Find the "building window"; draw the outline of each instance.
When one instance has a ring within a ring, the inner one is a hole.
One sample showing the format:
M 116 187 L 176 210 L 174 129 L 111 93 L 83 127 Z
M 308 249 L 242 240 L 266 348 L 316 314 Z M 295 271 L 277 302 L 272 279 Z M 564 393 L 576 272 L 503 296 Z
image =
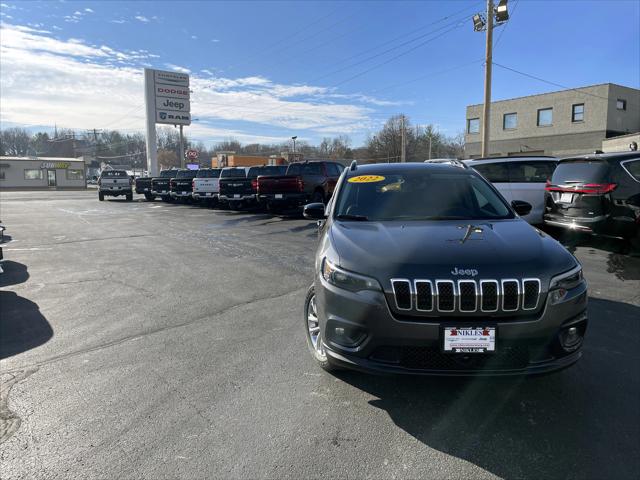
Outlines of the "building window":
M 516 129 L 517 127 L 517 113 L 508 113 L 503 115 L 503 129 L 505 130 L 512 129 Z
M 41 180 L 44 178 L 43 175 L 43 171 L 40 169 L 25 169 L 24 172 L 24 178 L 27 180 Z
M 553 108 L 546 108 L 544 109 L 539 109 L 537 112 L 537 126 L 551 126 L 553 122 Z
M 479 118 L 473 118 L 467 120 L 468 124 L 467 125 L 467 132 L 470 134 L 475 134 L 479 133 L 480 129 L 480 122 Z
M 79 169 L 67 169 L 66 172 L 66 176 L 67 180 L 83 180 L 84 178 L 84 174 L 83 170 Z
M 625 111 L 627 107 L 627 103 L 626 100 L 622 99 L 617 99 L 616 107 L 618 111 L 619 110 Z
M 572 107 L 572 122 L 580 122 L 584 121 L 584 104 L 574 104 Z

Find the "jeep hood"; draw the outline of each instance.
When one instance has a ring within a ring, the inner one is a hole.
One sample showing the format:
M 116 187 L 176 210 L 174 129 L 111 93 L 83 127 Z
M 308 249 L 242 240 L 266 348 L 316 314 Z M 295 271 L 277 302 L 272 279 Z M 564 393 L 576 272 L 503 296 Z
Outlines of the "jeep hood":
M 456 268 L 464 270 L 477 270 L 476 279 L 493 279 L 534 277 L 542 279 L 545 286 L 552 275 L 574 268 L 576 260 L 568 251 L 552 238 L 531 226 L 520 218 L 506 220 L 473 222 L 465 221 L 440 221 L 406 222 L 400 221 L 376 222 L 334 221 L 328 233 L 342 268 L 377 278 L 387 290 L 390 278 L 456 279 L 471 278 L 467 275 L 455 275 L 451 272 Z

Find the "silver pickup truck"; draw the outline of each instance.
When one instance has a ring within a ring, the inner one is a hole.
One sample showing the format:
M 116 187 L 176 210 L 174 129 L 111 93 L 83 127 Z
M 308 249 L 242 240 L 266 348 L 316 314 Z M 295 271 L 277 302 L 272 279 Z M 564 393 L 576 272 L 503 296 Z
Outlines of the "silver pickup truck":
M 213 203 L 217 203 L 219 191 L 219 181 L 220 173 L 222 169 L 218 168 L 201 168 L 193 180 L 193 188 L 192 197 L 194 201 L 200 201 Z
M 132 188 L 133 184 L 133 179 L 123 170 L 103 170 L 98 181 L 98 197 L 100 201 L 103 201 L 105 196 L 116 196 L 125 195 L 127 201 L 132 201 L 133 197 L 133 192 Z

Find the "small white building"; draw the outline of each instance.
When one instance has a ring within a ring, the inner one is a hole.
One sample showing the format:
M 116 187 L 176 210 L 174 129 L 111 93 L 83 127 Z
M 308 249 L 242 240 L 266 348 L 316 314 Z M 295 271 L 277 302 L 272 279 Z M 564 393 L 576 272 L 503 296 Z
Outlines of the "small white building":
M 18 190 L 45 189 L 86 189 L 85 163 L 82 159 L 53 157 L 18 157 L 0 156 L 0 190 L 14 189 Z

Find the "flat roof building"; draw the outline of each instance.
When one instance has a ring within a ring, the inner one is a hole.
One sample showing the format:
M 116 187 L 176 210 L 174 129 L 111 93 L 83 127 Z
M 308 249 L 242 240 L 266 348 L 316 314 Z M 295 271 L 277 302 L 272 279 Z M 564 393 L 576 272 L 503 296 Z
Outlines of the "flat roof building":
M 33 190 L 42 189 L 86 189 L 85 163 L 82 159 L 58 157 L 18 157 L 0 156 L 0 190 L 11 189 Z
M 539 155 L 567 156 L 576 154 L 591 153 L 602 148 L 603 140 L 640 131 L 640 90 L 610 83 L 492 102 L 491 109 L 489 156 Z M 467 106 L 466 113 L 465 158 L 479 158 L 481 153 L 483 104 Z

